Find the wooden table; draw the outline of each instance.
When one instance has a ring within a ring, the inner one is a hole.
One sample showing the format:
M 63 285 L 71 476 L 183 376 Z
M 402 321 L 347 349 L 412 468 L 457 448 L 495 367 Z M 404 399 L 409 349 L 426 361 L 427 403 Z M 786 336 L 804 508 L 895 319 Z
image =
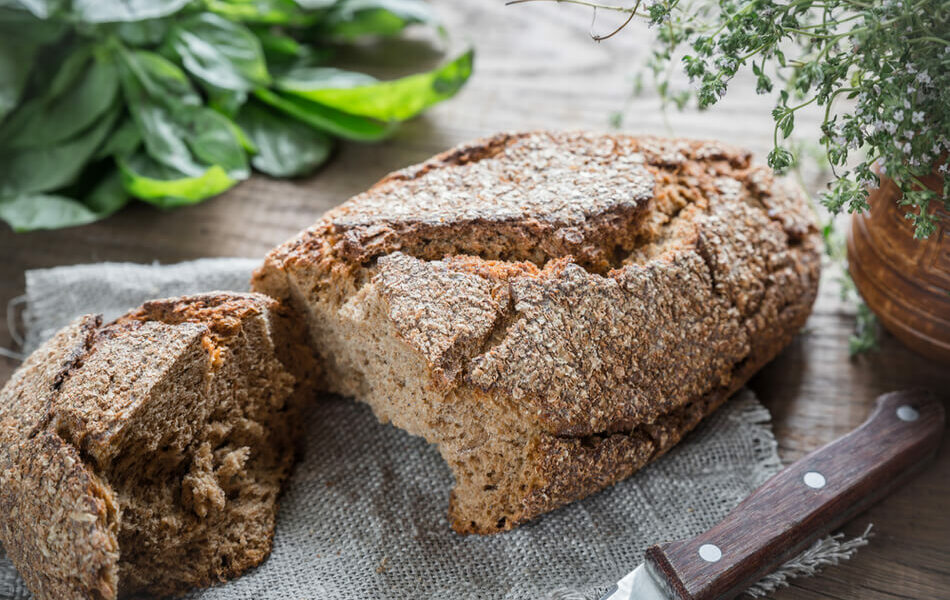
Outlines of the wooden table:
M 643 25 L 635 25 L 608 41 L 598 44 L 588 38 L 589 13 L 576 7 L 535 4 L 504 8 L 500 2 L 443 1 L 438 4 L 453 32 L 471 40 L 477 48 L 475 76 L 458 97 L 404 127 L 394 139 L 378 145 L 343 144 L 334 160 L 311 179 L 291 182 L 255 177 L 230 192 L 196 207 L 166 213 L 138 204 L 103 222 L 58 232 L 17 235 L 0 229 L 0 306 L 22 293 L 26 269 L 66 264 L 105 261 L 172 262 L 205 256 L 258 256 L 316 219 L 323 211 L 369 186 L 387 172 L 411 164 L 464 140 L 506 129 L 555 128 L 608 129 L 608 115 L 628 103 L 624 129 L 632 132 L 718 138 L 748 147 L 763 157 L 771 145 L 770 99 L 755 96 L 753 81 L 737 79 L 726 99 L 712 111 L 664 114 L 650 92 L 629 100 L 630 76 L 644 63 L 653 34 Z M 790 461 L 857 426 L 866 417 L 877 394 L 910 386 L 926 386 L 946 395 L 950 370 L 911 353 L 885 335 L 880 352 L 856 359 L 849 358 L 848 339 L 854 323 L 854 307 L 838 300 L 838 284 L 826 275 L 814 313 L 802 335 L 750 383 L 771 411 L 783 461 Z M 774 598 L 864 600 L 881 598 L 950 599 L 950 444 L 944 444 L 935 464 L 901 490 L 850 523 L 844 531 L 857 535 L 872 521 L 876 537 L 853 559 L 814 578 L 796 580 Z M 815 192 L 823 185 L 822 173 L 813 167 L 804 169 L 805 184 Z M 818 127 L 815 112 L 799 120 L 799 128 L 814 134 Z M 6 381 L 17 363 L 0 357 L 0 381 Z M 0 322 L 0 346 L 11 346 L 7 324 Z M 608 29 L 611 22 L 605 16 L 594 27 Z

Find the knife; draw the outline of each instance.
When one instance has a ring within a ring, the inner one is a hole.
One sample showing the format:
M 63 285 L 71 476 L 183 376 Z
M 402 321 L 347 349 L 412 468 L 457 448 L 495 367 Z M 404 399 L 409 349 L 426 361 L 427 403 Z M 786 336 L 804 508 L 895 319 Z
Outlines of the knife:
M 944 408 L 931 393 L 921 390 L 891 392 L 878 397 L 874 412 L 857 429 L 813 452 L 772 477 L 734 509 L 723 521 L 692 539 L 656 545 L 647 549 L 644 562 L 620 580 L 601 600 L 730 600 L 782 564 L 802 551 L 819 537 L 838 527 L 909 479 L 936 454 L 944 428 Z

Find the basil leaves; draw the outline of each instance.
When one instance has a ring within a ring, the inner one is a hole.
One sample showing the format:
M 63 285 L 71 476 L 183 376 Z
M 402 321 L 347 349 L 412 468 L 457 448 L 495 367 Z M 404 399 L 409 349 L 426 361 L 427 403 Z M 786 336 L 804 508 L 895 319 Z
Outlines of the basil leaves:
M 276 178 L 309 175 L 331 156 L 335 138 L 371 142 L 388 138 L 399 124 L 456 93 L 472 74 L 472 51 L 452 56 L 436 69 L 384 82 L 366 74 L 332 67 L 332 59 L 342 46 L 369 36 L 392 36 L 412 25 L 428 27 L 445 36 L 430 6 L 419 0 L 5 0 L 0 3 L 0 218 L 18 232 L 85 224 L 110 215 L 135 198 L 165 209 L 193 204 L 224 191 L 251 175 L 252 168 Z

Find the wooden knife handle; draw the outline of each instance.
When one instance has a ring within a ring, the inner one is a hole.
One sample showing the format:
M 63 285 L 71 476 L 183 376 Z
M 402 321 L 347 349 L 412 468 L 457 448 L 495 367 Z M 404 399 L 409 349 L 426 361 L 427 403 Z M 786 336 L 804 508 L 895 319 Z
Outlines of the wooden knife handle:
M 819 537 L 836 528 L 887 494 L 912 475 L 936 453 L 944 428 L 944 408 L 929 392 L 916 390 L 889 393 L 878 397 L 875 411 L 859 428 L 808 455 L 777 474 L 755 491 L 721 522 L 706 532 L 692 539 L 653 546 L 646 551 L 646 566 L 672 597 L 681 600 L 719 600 L 732 599 L 779 565 L 798 554 Z

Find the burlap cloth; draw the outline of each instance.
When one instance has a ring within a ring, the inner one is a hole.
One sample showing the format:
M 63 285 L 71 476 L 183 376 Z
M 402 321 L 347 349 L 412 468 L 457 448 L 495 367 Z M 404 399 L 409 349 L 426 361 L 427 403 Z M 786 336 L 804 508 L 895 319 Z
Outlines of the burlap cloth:
M 453 477 L 434 447 L 391 426 L 377 423 L 368 407 L 340 397 L 326 397 L 309 411 L 305 448 L 282 498 L 272 554 L 260 567 L 231 582 L 192 594 L 194 598 L 232 600 L 276 598 L 352 599 L 487 599 L 596 598 L 640 562 L 644 549 L 652 543 L 688 537 L 713 525 L 780 467 L 768 411 L 745 389 L 705 422 L 664 458 L 614 487 L 542 517 L 511 532 L 487 537 L 455 535 L 447 524 L 446 509 Z M 168 266 L 105 263 L 27 272 L 24 323 L 26 352 L 81 313 L 103 313 L 108 320 L 151 298 L 215 290 L 247 290 L 249 275 L 258 261 L 247 259 L 208 259 Z M 842 542 L 828 537 L 754 590 L 766 593 L 790 576 L 812 573 L 818 567 L 848 557 L 865 539 Z M 17 599 L 30 597 L 9 561 L 0 554 L 0 599 Z

